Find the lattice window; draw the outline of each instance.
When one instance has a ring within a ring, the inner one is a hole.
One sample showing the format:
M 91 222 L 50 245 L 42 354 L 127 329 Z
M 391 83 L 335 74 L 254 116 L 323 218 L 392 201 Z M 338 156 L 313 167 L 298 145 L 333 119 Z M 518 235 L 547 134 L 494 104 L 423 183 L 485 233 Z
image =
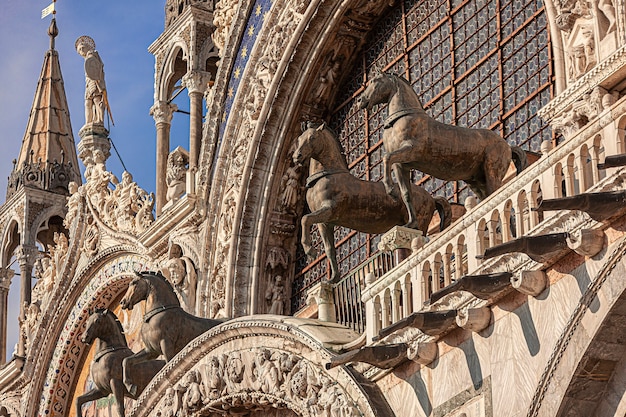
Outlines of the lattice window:
M 401 75 L 409 80 L 427 112 L 441 122 L 475 128 L 489 128 L 499 133 L 510 143 L 538 153 L 542 140 L 553 140 L 551 129 L 538 118 L 537 113 L 552 97 L 552 66 L 546 16 L 542 1 L 535 0 L 404 0 L 379 22 L 347 83 L 340 88 L 339 106 L 331 117 L 330 125 L 339 135 L 351 172 L 360 178 L 375 181 L 382 180 L 382 142 L 383 122 L 387 114 L 386 107 L 380 106 L 367 113 L 356 109 L 356 99 L 363 90 L 366 82 L 380 70 Z M 335 234 L 341 275 L 346 274 L 377 251 L 378 237 L 338 228 Z M 306 290 L 329 271 L 325 257 L 320 255 L 314 262 L 306 262 L 300 249 L 294 286 L 293 311 L 303 306 Z M 431 193 L 447 197 L 451 201 L 461 203 L 470 195 L 469 188 L 461 181 L 446 182 L 415 171 L 412 178 Z M 315 230 L 313 243 L 319 254 L 323 254 L 323 246 Z

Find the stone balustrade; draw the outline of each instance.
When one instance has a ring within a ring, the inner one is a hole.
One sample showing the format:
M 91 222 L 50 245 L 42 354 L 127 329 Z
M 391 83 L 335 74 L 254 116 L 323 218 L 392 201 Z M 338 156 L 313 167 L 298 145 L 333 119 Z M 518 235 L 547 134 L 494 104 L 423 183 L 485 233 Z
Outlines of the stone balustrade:
M 542 157 L 488 198 L 476 205 L 468 204 L 468 212 L 448 228 L 414 251 L 409 257 L 362 289 L 360 293 L 366 312 L 366 331 L 368 343 L 384 328 L 415 312 L 426 309 L 437 310 L 439 304 L 448 308 L 479 307 L 487 305 L 487 301 L 469 297 L 444 298 L 434 305 L 425 305 L 431 294 L 467 274 L 491 273 L 508 271 L 514 273 L 517 280 L 530 276 L 526 271 L 542 271 L 550 265 L 551 261 L 537 262 L 522 253 L 509 254 L 489 259 L 480 259 L 486 249 L 526 235 L 532 236 L 558 232 L 568 232 L 580 236 L 588 229 L 602 230 L 604 225 L 579 211 L 546 211 L 541 213 L 534 210 L 543 199 L 552 199 L 585 193 L 624 189 L 623 180 L 626 176 L 626 168 L 598 169 L 597 164 L 603 162 L 605 157 L 626 152 L 624 141 L 624 126 L 626 122 L 626 99 L 621 99 L 608 109 L 554 149 L 550 149 L 550 143 L 544 143 Z

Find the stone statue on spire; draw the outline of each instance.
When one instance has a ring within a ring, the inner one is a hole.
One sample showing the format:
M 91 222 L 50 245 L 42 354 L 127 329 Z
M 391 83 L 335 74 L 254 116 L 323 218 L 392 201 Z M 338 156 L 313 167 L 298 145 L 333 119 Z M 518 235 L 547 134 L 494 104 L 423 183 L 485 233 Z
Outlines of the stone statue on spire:
M 105 109 L 111 117 L 110 107 L 108 103 L 106 87 L 104 75 L 104 65 L 98 53 L 95 48 L 96 46 L 94 40 L 88 36 L 81 36 L 76 41 L 75 46 L 76 50 L 85 60 L 84 64 L 86 81 L 85 94 L 85 112 L 86 124 L 94 123 L 95 124 L 103 124 Z

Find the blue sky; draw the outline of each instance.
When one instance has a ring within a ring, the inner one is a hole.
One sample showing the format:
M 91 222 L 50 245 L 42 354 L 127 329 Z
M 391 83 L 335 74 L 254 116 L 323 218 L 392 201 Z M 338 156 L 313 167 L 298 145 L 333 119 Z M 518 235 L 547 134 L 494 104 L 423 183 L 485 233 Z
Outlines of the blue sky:
M 162 33 L 164 26 L 164 0 L 112 0 L 108 1 L 58 0 L 56 4 L 59 35 L 56 40 L 76 144 L 80 139 L 77 133 L 84 123 L 84 77 L 83 60 L 74 49 L 74 42 L 80 35 L 88 35 L 92 37 L 104 62 L 109 101 L 116 124 L 111 130 L 111 136 L 126 166 L 140 186 L 148 191 L 155 191 L 155 132 L 154 121 L 148 112 L 153 100 L 154 58 L 146 49 Z M 0 77 L 3 86 L 0 91 L 0 201 L 4 202 L 8 175 L 12 169 L 12 160 L 17 157 L 26 126 L 44 56 L 49 47 L 47 31 L 51 17 L 41 19 L 41 10 L 51 3 L 47 0 L 2 0 L 2 12 L 0 16 Z M 174 116 L 173 137 L 171 149 L 180 144 L 188 149 L 188 139 L 184 138 L 189 116 L 178 113 Z M 9 357 L 16 341 L 16 304 L 11 296 L 10 304 L 8 353 Z M 122 168 L 118 159 L 113 153 L 107 164 L 108 169 L 121 178 Z M 14 277 L 10 293 L 19 293 L 19 277 Z M 188 110 L 184 102 L 178 107 Z

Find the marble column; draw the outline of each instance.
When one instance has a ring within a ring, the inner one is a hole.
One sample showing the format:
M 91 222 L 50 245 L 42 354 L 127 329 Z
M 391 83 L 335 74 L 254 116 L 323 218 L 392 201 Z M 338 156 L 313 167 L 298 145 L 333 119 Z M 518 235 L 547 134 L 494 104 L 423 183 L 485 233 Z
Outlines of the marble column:
M 160 215 L 162 209 L 166 202 L 167 185 L 166 181 L 167 169 L 167 160 L 169 152 L 170 143 L 170 131 L 173 112 L 177 110 L 177 106 L 165 101 L 158 101 L 151 107 L 150 112 L 155 121 L 157 137 L 156 174 L 156 215 Z
M 31 304 L 32 280 L 32 272 L 38 251 L 37 247 L 29 245 L 21 245 L 16 249 L 15 254 L 20 267 L 20 310 L 19 317 L 21 322 L 24 322 L 26 315 L 25 309 Z M 25 357 L 26 349 L 24 337 L 20 335 L 18 342 L 17 356 Z
M 190 171 L 193 171 L 193 168 L 197 168 L 199 157 L 202 138 L 202 114 L 203 110 L 202 101 L 211 77 L 210 73 L 202 71 L 191 71 L 183 76 L 182 81 L 183 86 L 187 88 L 190 101 L 190 143 L 189 148 L 190 152 L 189 167 Z
M 14 275 L 14 270 L 7 268 L 0 268 L 0 366 L 6 362 L 7 345 L 6 347 L 7 337 L 7 325 L 8 303 L 8 294 L 12 278 Z

